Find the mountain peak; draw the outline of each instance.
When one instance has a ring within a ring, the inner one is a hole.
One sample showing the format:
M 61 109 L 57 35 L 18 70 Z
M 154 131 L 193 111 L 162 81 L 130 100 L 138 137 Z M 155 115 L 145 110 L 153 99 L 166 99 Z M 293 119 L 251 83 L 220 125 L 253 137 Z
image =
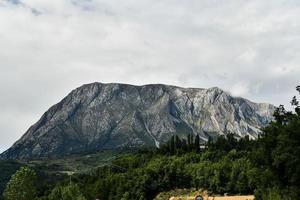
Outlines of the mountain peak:
M 267 104 L 257 104 L 241 98 L 236 98 L 216 87 L 206 89 L 188 88 L 159 84 L 152 84 L 139 86 L 117 83 L 96 83 L 86 84 L 74 90 L 60 102 L 49 109 L 14 145 L 0 156 L 3 159 L 27 159 L 63 155 L 71 153 L 105 149 L 111 149 L 127 147 L 137 147 L 145 145 L 156 146 L 169 140 L 172 135 L 178 135 L 183 138 L 188 134 L 200 135 L 203 142 L 212 137 L 232 132 L 236 133 L 239 138 L 247 135 L 251 138 L 257 138 L 260 133 L 260 128 L 266 125 L 272 118 L 274 106 Z

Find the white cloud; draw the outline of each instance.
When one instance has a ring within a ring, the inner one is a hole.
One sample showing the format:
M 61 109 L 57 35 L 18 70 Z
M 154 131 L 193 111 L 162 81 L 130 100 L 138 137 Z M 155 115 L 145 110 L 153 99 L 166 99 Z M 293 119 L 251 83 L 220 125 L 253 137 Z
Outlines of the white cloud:
M 207 87 L 218 86 L 236 95 L 245 97 L 255 101 L 288 104 L 290 96 L 294 95 L 294 87 L 299 84 L 300 64 L 300 3 L 295 0 L 275 0 L 271 2 L 256 0 L 251 1 L 235 0 L 222 1 L 210 0 L 192 0 L 188 1 L 170 0 L 61 0 L 0 0 L 0 90 L 1 94 L 0 103 L 5 111 L 0 113 L 0 151 L 8 147 L 23 134 L 30 124 L 37 120 L 47 108 L 58 101 L 72 89 L 85 83 L 97 81 L 104 82 L 123 82 L 135 84 L 158 83 L 172 84 L 189 87 Z M 14 121 L 14 115 L 22 116 Z
M 251 49 L 249 50 L 248 50 L 244 52 L 241 52 L 243 53 L 239 56 L 238 57 L 238 58 L 240 61 L 245 63 L 245 64 L 249 63 L 252 64 L 255 60 L 256 56 L 256 52 L 252 49 Z
M 232 95 L 237 96 L 244 96 L 248 94 L 249 92 L 249 88 L 248 84 L 241 82 L 239 83 L 234 84 L 230 90 L 232 94 Z

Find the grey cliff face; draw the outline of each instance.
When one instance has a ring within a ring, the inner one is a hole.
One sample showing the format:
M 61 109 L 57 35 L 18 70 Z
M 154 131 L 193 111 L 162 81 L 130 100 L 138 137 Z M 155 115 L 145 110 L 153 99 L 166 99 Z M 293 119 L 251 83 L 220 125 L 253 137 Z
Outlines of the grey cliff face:
M 27 159 L 63 155 L 70 153 L 106 149 L 110 149 L 126 147 L 137 147 L 145 145 L 156 146 L 170 139 L 172 135 L 176 134 L 183 137 L 190 133 L 199 134 L 202 140 L 206 141 L 209 136 L 213 137 L 231 132 L 235 133 L 241 137 L 248 136 L 254 139 L 260 134 L 260 129 L 272 120 L 273 106 L 269 104 L 257 104 L 242 98 L 233 97 L 218 88 L 202 89 L 186 88 L 164 85 L 151 85 L 137 86 L 122 84 L 110 84 L 92 83 L 80 87 L 74 90 L 60 102 L 49 109 L 36 124 L 30 127 L 28 131 L 9 149 L 0 155 L 0 159 Z

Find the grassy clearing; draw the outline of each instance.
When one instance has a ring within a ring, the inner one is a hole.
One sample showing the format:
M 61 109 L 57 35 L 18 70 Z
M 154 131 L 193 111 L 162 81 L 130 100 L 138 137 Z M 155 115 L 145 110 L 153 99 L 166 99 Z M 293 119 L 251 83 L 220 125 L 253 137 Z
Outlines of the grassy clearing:
M 37 168 L 45 172 L 50 173 L 61 173 L 65 174 L 76 173 L 89 173 L 93 171 L 98 168 L 108 164 L 120 154 L 120 152 L 114 151 L 102 151 L 100 152 L 94 153 L 86 155 L 70 155 L 60 158 L 55 159 L 39 160 L 33 160 L 26 163 L 26 165 L 27 165 L 36 169 Z

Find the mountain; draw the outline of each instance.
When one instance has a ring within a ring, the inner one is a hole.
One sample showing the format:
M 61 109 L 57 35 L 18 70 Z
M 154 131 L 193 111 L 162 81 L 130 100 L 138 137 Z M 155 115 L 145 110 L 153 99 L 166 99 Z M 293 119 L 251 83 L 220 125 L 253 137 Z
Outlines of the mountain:
M 240 137 L 248 136 L 254 139 L 260 134 L 260 129 L 272 120 L 273 106 L 269 104 L 254 103 L 245 99 L 232 96 L 228 93 L 216 87 L 207 89 L 187 88 L 158 84 L 138 86 L 114 83 L 107 84 L 97 83 L 90 83 L 82 86 L 74 90 L 60 102 L 49 109 L 12 147 L 0 155 L 0 159 L 29 159 L 63 155 L 80 152 L 127 147 L 137 147 L 145 145 L 156 146 L 169 140 L 172 135 L 176 134 L 182 137 L 190 133 L 199 135 L 204 142 L 210 137 L 214 137 L 230 132 L 234 132 Z

